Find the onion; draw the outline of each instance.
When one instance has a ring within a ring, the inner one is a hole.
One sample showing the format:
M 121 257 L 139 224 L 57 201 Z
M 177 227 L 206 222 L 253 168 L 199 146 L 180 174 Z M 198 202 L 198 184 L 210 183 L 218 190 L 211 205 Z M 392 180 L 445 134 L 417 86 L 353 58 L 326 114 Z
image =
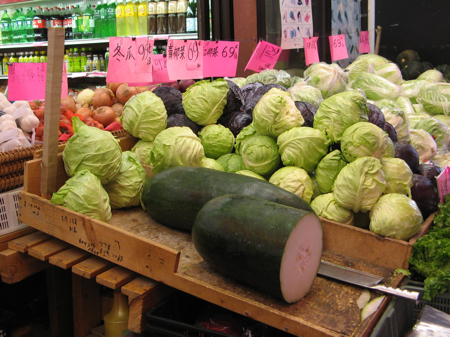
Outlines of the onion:
M 130 98 L 138 93 L 136 87 L 129 87 L 127 83 L 123 83 L 125 84 L 120 85 L 116 92 L 116 96 L 118 101 L 123 104 L 125 104 Z
M 115 121 L 116 116 L 114 111 L 111 107 L 107 106 L 103 106 L 94 110 L 94 114 L 93 119 L 97 121 L 103 125 L 105 127 Z
M 96 89 L 93 97 L 91 103 L 94 109 L 101 107 L 106 106 L 110 107 L 115 101 L 115 96 L 113 92 L 109 89 L 105 88 L 99 88 L 97 89 Z
M 122 115 L 123 107 L 125 105 L 121 104 L 123 103 L 117 102 L 115 103 L 110 107 L 114 110 L 114 111 L 117 117 L 120 117 Z
M 87 107 L 85 107 L 78 109 L 76 112 L 76 114 L 78 114 L 84 117 L 84 118 L 89 117 L 93 117 L 94 113 L 91 109 Z
M 77 110 L 75 100 L 70 96 L 66 96 L 68 97 L 61 98 L 61 105 L 67 110 L 71 110 L 69 111 L 74 112 Z
M 107 83 L 106 86 L 106 88 L 110 89 L 114 94 L 116 94 L 117 88 L 123 83 Z
M 138 93 L 144 92 L 146 91 L 150 91 L 150 88 L 147 86 L 137 86 L 136 89 Z
M 84 89 L 78 94 L 76 99 L 77 103 L 80 107 L 88 107 L 91 105 L 92 97 L 93 97 L 95 93 L 93 90 L 89 89 Z

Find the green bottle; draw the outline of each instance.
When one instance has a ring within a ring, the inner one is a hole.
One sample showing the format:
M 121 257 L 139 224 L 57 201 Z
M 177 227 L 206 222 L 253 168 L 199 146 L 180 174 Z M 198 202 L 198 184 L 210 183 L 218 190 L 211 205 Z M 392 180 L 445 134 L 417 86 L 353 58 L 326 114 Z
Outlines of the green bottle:
M 71 48 L 69 49 L 68 58 L 68 67 L 67 72 L 74 72 L 73 67 L 74 64 L 73 59 L 73 48 Z
M 80 71 L 84 71 L 87 60 L 86 48 L 82 47 L 81 49 L 80 58 Z
M 78 4 L 76 7 L 73 12 L 72 15 L 72 27 L 73 39 L 81 39 L 81 32 L 80 30 L 82 22 L 82 18 L 80 14 L 81 11 Z M 80 21 L 80 22 L 78 21 L 79 19 Z
M 105 71 L 109 70 L 108 69 L 109 57 L 109 47 L 106 48 L 105 59 Z
M 100 11 L 102 8 L 102 6 L 101 1 L 97 1 L 97 4 L 94 10 L 94 19 L 95 25 L 94 30 L 93 37 L 98 38 L 101 36 L 100 27 Z
M 88 4 L 82 15 L 83 28 L 82 37 L 84 39 L 89 39 L 94 37 L 95 27 L 94 15 L 94 11 L 92 8 L 91 4 Z
M 74 48 L 73 57 L 73 72 L 80 72 L 81 70 L 81 58 L 79 53 L 78 48 Z
M 24 12 L 23 13 L 23 8 L 20 8 L 18 14 L 16 25 L 18 29 L 18 34 L 17 32 L 18 38 L 18 43 L 23 43 L 27 42 L 26 20 L 26 16 Z
M 4 44 L 8 44 L 12 43 L 12 30 L 11 19 L 7 12 L 7 10 L 4 10 L 4 13 L 1 19 L 2 42 Z
M 107 35 L 105 36 L 117 36 L 116 23 L 116 4 L 114 0 L 111 0 L 107 7 L 107 24 L 106 22 L 107 28 L 106 27 L 105 30 Z
M 26 26 L 26 36 L 27 42 L 33 42 L 35 41 L 34 36 L 33 19 L 36 13 L 35 12 L 32 8 L 33 7 L 29 7 L 27 12 L 26 15 L 26 22 L 25 20 Z
M 11 25 L 12 39 L 12 43 L 18 43 L 19 40 L 18 23 L 17 23 L 19 15 L 19 11 L 20 10 L 16 9 L 11 19 Z

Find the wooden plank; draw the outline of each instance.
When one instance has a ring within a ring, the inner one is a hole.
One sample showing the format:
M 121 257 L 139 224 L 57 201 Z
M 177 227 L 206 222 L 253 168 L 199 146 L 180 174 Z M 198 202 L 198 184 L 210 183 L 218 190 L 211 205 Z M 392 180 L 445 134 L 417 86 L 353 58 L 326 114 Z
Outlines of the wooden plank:
M 9 243 L 8 241 L 8 248 L 16 250 L 20 252 L 25 253 L 29 250 L 28 249 L 44 242 L 48 241 L 53 238 L 51 236 L 40 231 L 36 231 L 33 227 L 34 232 L 30 234 L 26 235 L 10 241 Z
M 32 227 L 27 227 L 11 233 L 0 236 L 0 243 L 8 242 L 15 239 L 31 233 L 35 231 L 37 231 Z
M 26 254 L 20 253 L 14 250 L 8 249 L 0 252 L 0 270 L 3 282 L 5 283 L 12 284 L 21 281 L 27 277 L 32 275 L 49 267 L 48 263 L 36 259 Z
M 84 337 L 90 333 L 92 328 L 96 327 L 102 323 L 101 305 L 100 286 L 94 279 L 87 279 L 72 272 L 72 283 L 73 305 L 74 335 L 74 337 Z
M 257 0 L 251 0 L 243 1 L 239 0 L 233 0 L 234 34 L 234 38 L 236 41 L 240 41 L 239 50 L 239 58 L 236 76 L 241 77 L 246 77 L 254 72 L 250 70 L 244 70 L 258 42 L 257 25 Z
M 34 257 L 43 261 L 48 261 L 49 257 L 69 248 L 71 246 L 68 243 L 55 238 L 35 246 L 29 249 L 28 252 L 29 255 Z
M 116 266 L 112 268 L 97 276 L 96 278 L 96 282 L 107 287 L 114 290 L 119 288 L 125 284 L 133 280 L 137 276 L 136 273 L 120 266 Z
M 127 295 L 129 303 L 129 312 L 128 329 L 133 332 L 138 333 L 144 332 L 146 328 L 146 317 L 145 315 L 147 311 L 167 298 L 174 293 L 176 289 L 150 279 L 142 276 L 139 277 L 128 283 L 121 288 L 122 294 Z
M 64 269 L 70 268 L 76 264 L 81 262 L 85 260 L 91 256 L 91 254 L 85 251 L 75 247 L 72 247 L 59 253 L 49 257 L 49 263 Z
M 8 249 L 8 242 L 3 242 L 5 243 L 0 243 L 0 251 L 4 251 L 4 250 Z
M 96 256 L 94 256 L 77 264 L 72 267 L 72 272 L 87 279 L 91 279 L 111 268 L 115 265 L 112 263 Z
M 52 204 L 48 200 L 24 191 L 19 191 L 20 198 L 19 219 L 25 223 L 30 223 L 33 227 L 75 246 L 124 267 L 151 278 L 158 280 L 164 279 L 167 274 L 172 274 L 178 267 L 180 252 L 176 250 L 147 239 L 119 228 L 70 210 L 64 207 Z

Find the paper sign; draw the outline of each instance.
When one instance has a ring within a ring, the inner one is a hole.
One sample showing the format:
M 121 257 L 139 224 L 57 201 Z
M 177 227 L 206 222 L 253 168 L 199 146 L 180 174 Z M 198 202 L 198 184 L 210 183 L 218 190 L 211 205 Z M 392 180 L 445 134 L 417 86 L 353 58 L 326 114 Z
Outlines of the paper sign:
M 154 41 L 146 37 L 137 37 L 136 40 L 137 51 L 138 53 L 136 63 L 136 72 L 152 73 L 152 60 Z
M 14 63 L 8 68 L 9 72 L 8 77 L 8 98 L 10 101 L 21 100 L 44 100 L 45 98 L 46 85 L 47 63 Z M 68 87 L 66 67 L 63 62 L 62 86 L 61 89 L 61 97 L 66 97 L 68 94 Z
M 167 59 L 167 67 L 170 80 L 172 81 L 184 79 L 199 79 L 203 78 L 203 41 L 199 44 L 196 42 L 191 40 L 187 41 L 181 40 L 169 40 L 167 43 L 166 55 Z
M 239 53 L 239 42 L 221 41 L 205 41 L 203 56 L 203 77 L 235 77 L 236 75 Z
M 167 68 L 167 59 L 161 54 L 156 54 L 152 56 L 153 60 L 153 82 L 156 83 L 161 83 L 168 82 L 170 81 Z
M 257 46 L 244 70 L 248 69 L 253 70 L 257 72 L 261 72 L 262 70 L 269 69 L 273 69 L 280 55 L 282 48 L 270 43 L 264 41 L 260 41 Z
M 33 47 L 46 46 L 47 44 L 46 40 L 45 42 L 33 42 Z
M 317 43 L 318 37 L 315 37 L 311 38 L 304 38 L 304 43 L 305 63 L 306 65 L 310 65 L 310 64 L 319 62 L 320 61 L 318 51 Z
M 450 167 L 446 165 L 446 168 L 436 177 L 439 195 L 440 197 L 440 202 L 443 203 L 444 201 L 445 196 L 450 193 Z
M 143 40 L 148 41 L 146 37 L 140 38 L 110 37 L 109 44 L 110 55 L 106 82 L 109 83 L 152 83 L 151 58 L 152 52 L 148 55 L 148 43 L 141 41 Z M 150 56 L 150 65 L 148 62 Z
M 340 34 L 342 35 L 329 36 L 330 47 L 331 59 L 333 61 L 335 61 L 348 58 L 348 53 L 345 40 L 345 34 Z
M 370 53 L 369 36 L 369 32 L 367 31 L 362 31 L 360 32 L 359 41 L 359 53 Z

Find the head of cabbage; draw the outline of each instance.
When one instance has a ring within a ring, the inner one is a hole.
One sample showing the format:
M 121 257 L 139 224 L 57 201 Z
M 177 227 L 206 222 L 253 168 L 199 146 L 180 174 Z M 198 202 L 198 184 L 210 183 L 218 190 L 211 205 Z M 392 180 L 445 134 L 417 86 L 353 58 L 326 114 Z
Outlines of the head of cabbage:
M 203 167 L 213 169 L 220 171 L 225 171 L 221 164 L 219 164 L 216 160 L 211 158 L 203 157 L 202 161 L 201 162 L 201 167 Z
M 73 117 L 73 121 L 74 135 L 68 140 L 62 155 L 66 172 L 70 176 L 74 176 L 78 171 L 87 170 L 98 177 L 103 185 L 114 179 L 119 173 L 122 162 L 122 150 L 118 142 L 111 133 L 94 127 L 88 126 L 77 117 Z
M 373 157 L 361 157 L 350 163 L 341 170 L 336 179 L 333 190 L 333 194 L 336 201 L 340 206 L 351 210 L 356 213 L 360 212 L 364 213 L 370 211 L 375 204 L 384 192 L 386 183 L 385 177 L 383 171 L 381 170 L 382 166 L 379 160 Z
M 382 166 L 382 170 L 385 176 L 386 184 L 385 190 L 385 194 L 393 193 L 397 193 L 404 194 L 410 197 L 411 195 L 411 188 L 414 182 L 413 179 L 413 173 L 407 163 L 403 159 L 399 158 L 382 158 L 381 161 Z
M 242 148 L 241 155 L 246 168 L 260 175 L 264 176 L 272 174 L 280 165 L 280 156 L 278 153 L 278 149 L 276 141 L 272 138 L 268 136 L 255 135 L 255 136 L 246 141 Z
M 322 96 L 325 99 L 338 93 L 345 91 L 346 86 L 348 81 L 348 75 L 337 63 L 328 64 L 324 62 L 319 62 L 311 65 L 305 70 L 304 75 L 307 84 L 312 86 L 321 90 Z
M 314 187 L 312 181 L 307 172 L 303 169 L 297 167 L 291 166 L 286 166 L 274 172 L 272 176 L 269 178 L 269 182 L 295 194 L 304 200 L 308 203 L 310 203 L 314 191 Z
M 321 159 L 316 168 L 315 172 L 315 176 L 317 183 L 319 189 L 321 193 L 328 193 L 332 191 L 334 183 L 339 173 L 348 163 L 342 154 L 340 150 L 334 150 Z
M 433 115 L 442 114 L 446 115 L 450 114 L 450 83 L 432 83 L 422 87 L 419 92 L 418 96 L 417 101 L 423 105 L 427 112 Z
M 408 115 L 402 110 L 398 104 L 391 100 L 387 99 L 383 99 L 374 103 L 383 113 L 385 117 L 385 121 L 391 124 L 394 128 L 397 134 L 398 142 L 404 142 L 409 143 L 410 139 L 410 124 Z
M 234 147 L 235 138 L 231 130 L 219 124 L 211 124 L 207 125 L 200 130 L 198 134 L 202 144 L 205 152 L 205 156 L 209 158 L 216 159 L 225 154 L 231 153 Z
M 266 179 L 260 175 L 250 170 L 245 169 L 245 170 L 236 171 L 235 173 L 238 174 L 247 176 L 262 180 L 266 181 Z
M 123 127 L 128 133 L 137 138 L 147 141 L 153 141 L 157 134 L 167 127 L 167 112 L 164 103 L 160 97 L 159 97 L 151 91 L 146 91 L 131 97 L 124 105 L 121 119 L 121 123 Z
M 137 156 L 137 157 L 141 163 L 148 165 L 150 164 L 150 152 L 153 145 L 153 141 L 146 141 L 140 140 L 132 147 L 131 151 L 133 151 Z
M 240 155 L 241 153 L 241 149 L 247 140 L 256 135 L 257 135 L 257 133 L 254 127 L 253 123 L 252 123 L 242 129 L 236 137 L 235 142 L 235 150 L 236 154 Z
M 383 99 L 388 99 L 393 100 L 401 94 L 401 90 L 400 86 L 378 75 L 370 73 L 360 73 L 355 80 L 350 83 L 349 86 L 354 89 L 361 89 L 365 92 L 367 99 L 377 101 Z
M 189 127 L 171 127 L 160 132 L 156 137 L 150 153 L 150 166 L 152 166 L 152 172 L 155 174 L 169 167 L 184 166 L 195 166 L 200 167 L 204 154 L 204 150 L 200 140 Z
M 103 187 L 99 179 L 87 170 L 80 170 L 73 177 L 69 178 L 61 188 L 55 193 L 54 192 L 50 201 L 51 203 L 61 205 L 73 211 L 75 211 L 101 221 L 108 222 L 112 216 L 109 196 Z
M 312 86 L 306 84 L 306 82 L 299 82 L 287 90 L 291 95 L 291 96 L 294 101 L 307 102 L 314 105 L 314 106 L 318 107 L 323 100 L 322 94 L 319 89 Z
M 310 204 L 316 214 L 321 217 L 334 221 L 346 224 L 352 224 L 354 217 L 354 215 L 352 211 L 338 205 L 334 198 L 333 193 L 328 193 L 317 196 Z
M 224 169 L 227 172 L 236 173 L 234 172 L 240 171 L 246 169 L 242 156 L 239 155 L 235 153 L 231 153 L 223 155 L 217 159 L 217 161 Z
M 369 227 L 372 232 L 385 236 L 401 240 L 408 240 L 418 232 L 423 222 L 423 217 L 415 201 L 402 194 L 393 193 L 382 196 L 374 206 L 370 212 L 370 223 Z
M 436 142 L 432 136 L 425 130 L 421 129 L 410 129 L 410 143 L 414 148 L 417 152 L 419 156 L 419 161 L 422 162 L 431 159 L 437 152 L 437 146 Z
M 422 129 L 426 131 L 433 137 L 436 142 L 438 149 L 443 149 L 441 150 L 447 151 L 450 141 L 450 131 L 446 124 L 437 119 L 433 117 L 428 117 L 422 119 L 415 124 L 415 129 Z
M 256 105 L 253 111 L 253 124 L 255 129 L 258 134 L 277 138 L 281 133 L 294 127 L 298 127 L 303 125 L 304 121 L 302 114 L 297 108 L 289 93 L 277 88 L 273 88 L 263 95 Z

